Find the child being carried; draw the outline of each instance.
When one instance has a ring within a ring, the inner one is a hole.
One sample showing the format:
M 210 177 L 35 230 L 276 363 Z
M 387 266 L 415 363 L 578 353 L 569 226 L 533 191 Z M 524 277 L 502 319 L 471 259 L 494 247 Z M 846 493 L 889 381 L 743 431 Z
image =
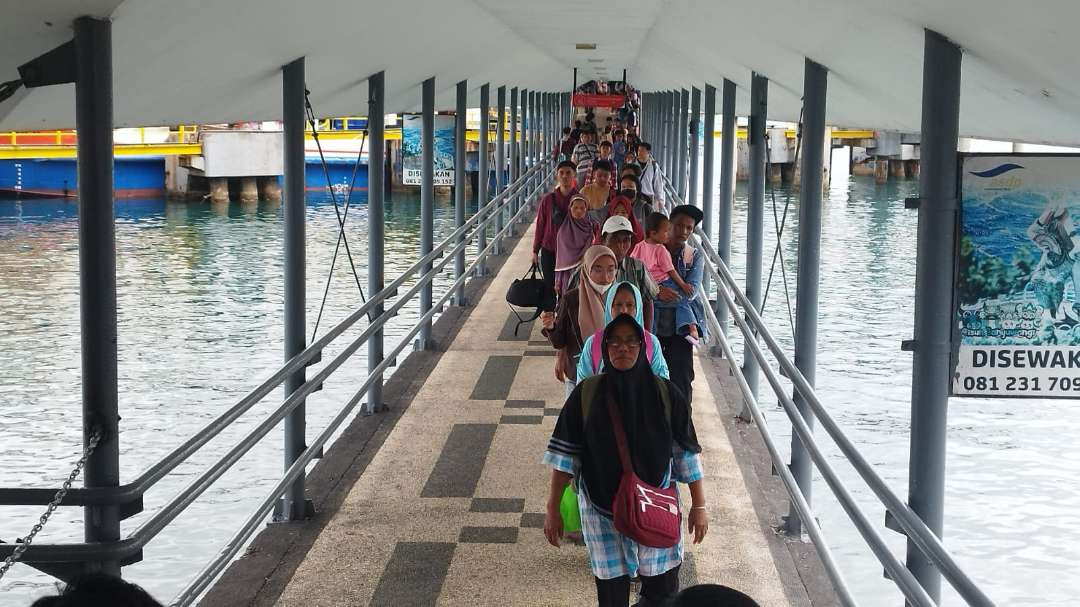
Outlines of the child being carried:
M 666 246 L 670 235 L 671 223 L 667 216 L 658 212 L 653 212 L 646 218 L 645 234 L 646 238 L 635 246 L 629 256 L 641 261 L 655 282 L 661 286 L 674 290 L 680 290 L 688 296 L 694 296 L 694 288 L 684 281 L 675 269 L 671 255 Z M 690 306 L 690 300 L 684 300 L 675 309 L 676 333 L 687 335 L 687 340 L 696 345 L 699 339 L 699 331 L 694 313 Z

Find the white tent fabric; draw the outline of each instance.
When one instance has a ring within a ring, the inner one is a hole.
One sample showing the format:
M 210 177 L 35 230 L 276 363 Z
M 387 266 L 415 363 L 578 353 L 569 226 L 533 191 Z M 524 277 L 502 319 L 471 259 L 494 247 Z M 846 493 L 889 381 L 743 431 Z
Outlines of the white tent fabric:
M 17 77 L 16 67 L 71 38 L 71 20 L 82 14 L 112 18 L 116 126 L 130 126 L 274 119 L 280 116 L 280 65 L 305 55 L 308 84 L 316 111 L 322 116 L 366 114 L 366 75 L 386 69 L 388 112 L 417 109 L 420 81 L 435 75 L 439 108 L 453 108 L 455 82 L 468 78 L 472 106 L 482 82 L 549 91 L 569 91 L 574 66 L 582 83 L 601 74 L 617 80 L 626 68 L 629 81 L 641 90 L 664 90 L 732 80 L 739 86 L 738 112 L 745 113 L 752 70 L 770 77 L 769 118 L 794 121 L 799 114 L 804 56 L 829 67 L 828 123 L 836 125 L 919 132 L 920 123 L 923 29 L 930 28 L 946 36 L 964 48 L 960 133 L 965 136 L 1071 145 L 1080 144 L 1080 41 L 1071 30 L 1080 17 L 1080 2 L 1049 0 L 1023 4 L 994 0 L 630 0 L 610 3 L 575 0 L 304 0 L 216 0 L 212 2 L 177 2 L 173 0 L 36 0 L 32 2 L 5 2 L 0 11 L 0 81 Z M 72 85 L 27 90 L 0 104 L 0 130 L 64 128 L 75 125 Z M 576 50 L 576 43 L 596 43 L 596 50 Z

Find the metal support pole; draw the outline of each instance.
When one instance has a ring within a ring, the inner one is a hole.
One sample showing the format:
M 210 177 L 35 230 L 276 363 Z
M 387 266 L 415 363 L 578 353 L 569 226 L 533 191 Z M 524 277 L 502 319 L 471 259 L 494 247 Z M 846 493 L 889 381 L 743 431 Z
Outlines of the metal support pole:
M 678 161 L 677 143 L 678 139 L 678 109 L 680 100 L 678 91 L 673 91 L 669 93 L 667 138 L 668 162 L 665 168 L 670 179 L 675 183 L 677 179 L 677 169 L 676 165 Z
M 369 106 L 368 110 L 369 152 L 368 230 L 369 234 L 368 263 L 368 293 L 371 297 L 382 291 L 385 285 L 384 272 L 384 196 L 383 169 L 385 158 L 384 131 L 385 100 L 384 73 L 380 71 L 368 77 Z M 378 328 L 368 340 L 368 367 L 370 374 L 384 360 L 384 328 Z M 381 372 L 368 389 L 365 412 L 370 414 L 383 410 L 385 406 L 382 399 L 383 379 Z M 371 312 L 371 318 L 380 318 L 384 312 L 384 303 L 380 302 L 374 306 Z
M 521 159 L 521 173 L 526 174 L 529 164 L 531 137 L 531 126 L 530 103 L 532 95 L 531 91 L 523 88 L 521 101 L 522 107 L 522 136 Z
M 506 166 L 506 155 L 505 138 L 506 118 L 505 114 L 506 104 L 506 85 L 497 87 L 497 129 L 496 136 L 495 169 L 496 180 L 495 195 L 497 196 L 503 192 Z M 505 211 L 499 210 L 496 219 L 496 234 L 501 234 L 505 224 Z M 497 236 L 493 249 L 495 255 L 501 254 L 502 240 L 501 236 Z
M 284 280 L 284 359 L 288 361 L 306 348 L 305 291 L 306 287 L 305 180 L 304 130 L 306 122 L 305 107 L 305 61 L 302 57 L 283 67 L 283 131 L 284 153 L 284 190 L 283 195 L 285 275 Z M 285 421 L 284 434 L 284 469 L 288 469 L 306 448 L 306 404 L 301 404 L 289 414 Z M 306 518 L 305 480 L 302 474 L 285 493 L 278 515 L 279 520 L 295 521 Z M 285 379 L 285 393 L 288 397 L 306 382 L 306 371 L 302 368 Z M 378 170 L 381 175 L 381 164 Z
M 466 153 L 465 149 L 466 129 L 467 95 L 467 80 L 461 80 L 456 86 L 455 145 L 455 227 L 460 228 L 464 225 L 466 216 L 466 198 L 465 194 L 466 182 Z M 455 280 L 460 279 L 464 274 L 466 263 L 465 247 L 463 247 L 455 254 L 454 273 Z M 457 306 L 465 306 L 464 281 L 456 288 L 454 301 Z M 464 242 L 464 233 L 457 238 L 457 244 Z
M 724 263 L 730 265 L 730 250 L 735 179 L 735 159 L 737 136 L 737 128 L 735 111 L 736 101 L 736 87 L 734 82 L 724 78 L 722 86 L 722 120 L 721 161 L 718 213 L 717 251 Z M 718 322 L 727 332 L 728 324 L 728 311 L 726 306 L 718 305 Z
M 938 33 L 927 30 L 925 34 L 923 81 L 920 195 L 916 264 L 915 320 L 909 470 L 909 505 L 939 538 L 943 535 L 946 435 L 951 339 L 953 268 L 957 214 L 957 149 L 962 53 L 959 47 Z M 907 567 L 935 601 L 941 601 L 941 582 L 938 570 L 910 540 L 907 546 Z
M 687 186 L 686 182 L 688 153 L 688 130 L 689 98 L 690 94 L 688 90 L 682 89 L 680 95 L 677 116 L 676 128 L 678 129 L 676 141 L 677 148 L 676 189 L 681 199 L 686 203 Z
M 517 87 L 512 87 L 510 101 L 510 145 L 509 166 L 510 174 L 509 181 L 513 183 L 519 179 L 520 175 L 520 164 L 518 158 L 519 154 L 518 115 L 519 96 Z M 514 194 L 514 201 L 510 206 L 511 218 L 518 209 L 518 199 L 517 194 Z
M 531 137 L 531 125 L 530 106 L 531 92 L 523 88 L 521 100 L 521 119 L 522 123 L 521 128 L 521 135 L 522 141 L 520 158 L 521 166 L 520 170 L 522 175 L 526 175 L 529 164 Z M 516 204 L 517 210 L 527 203 L 525 197 L 519 193 Z M 520 219 L 518 223 L 522 223 Z
M 715 124 L 715 108 L 716 88 L 706 83 L 704 91 L 704 116 L 703 133 L 704 137 L 702 159 L 702 207 L 704 218 L 702 224 L 702 228 L 706 235 L 713 244 L 717 244 L 714 234 L 714 227 L 713 216 L 715 204 L 713 199 L 715 190 L 713 180 L 714 176 Z M 703 287 L 708 295 L 713 292 L 707 274 L 703 281 Z M 713 311 L 719 318 L 719 309 L 727 306 L 720 305 L 719 300 Z M 721 326 L 725 331 L 726 336 L 726 326 L 721 322 Z
M 489 134 L 490 86 L 486 82 L 480 89 L 480 113 L 478 163 L 478 189 L 477 193 L 478 209 L 482 208 L 488 201 L 489 164 L 488 159 L 489 147 L 488 142 Z M 478 251 L 484 250 L 487 246 L 487 227 L 478 230 L 477 243 Z M 476 276 L 483 276 L 487 273 L 482 259 L 477 262 L 475 270 Z
M 803 103 L 803 142 L 798 237 L 798 256 L 795 342 L 794 363 L 812 387 L 815 383 L 821 227 L 822 183 L 824 166 L 827 69 L 806 58 L 804 72 Z M 812 460 L 803 442 L 793 432 L 790 469 L 807 504 L 812 504 Z M 786 534 L 798 537 L 802 535 L 802 524 L 796 505 L 792 501 L 785 526 Z M 794 403 L 809 427 L 813 429 L 814 417 L 802 394 L 796 391 L 793 396 Z
M 433 250 L 434 236 L 434 119 L 435 93 L 435 78 L 431 77 L 422 83 L 422 164 L 420 237 L 420 256 L 424 257 Z M 430 310 L 433 304 L 433 295 L 432 282 L 421 287 L 420 296 L 420 311 L 421 317 Z M 432 324 L 430 319 L 423 323 L 419 338 L 419 349 L 424 350 L 432 347 Z M 433 263 L 425 263 L 421 269 L 421 273 L 425 274 L 431 271 Z
M 113 183 L 113 111 L 111 22 L 82 16 L 75 20 L 77 161 L 79 208 L 79 251 L 83 445 L 88 445 L 96 431 L 102 434 L 98 444 L 87 460 L 84 470 L 84 486 L 88 487 L 119 487 L 119 428 L 117 370 L 117 320 Z M 114 542 L 120 539 L 120 519 L 117 505 L 84 507 L 84 537 L 87 542 Z M 88 568 L 116 576 L 121 574 L 118 560 L 87 563 Z
M 745 294 L 755 310 L 759 312 L 761 303 L 764 212 L 764 190 L 766 166 L 765 129 L 766 125 L 768 78 L 754 73 L 752 77 L 750 112 L 748 135 L 750 159 L 750 174 L 747 228 L 746 279 Z M 751 391 L 756 398 L 760 370 L 751 348 L 747 343 L 744 347 L 743 368 L 744 376 Z M 740 417 L 746 421 L 750 421 L 750 414 L 744 402 L 740 411 Z
M 671 95 L 666 91 L 661 94 L 659 124 L 660 133 L 659 142 L 661 149 L 660 159 L 663 165 L 664 172 L 671 175 L 670 154 L 671 148 L 669 135 L 670 129 L 671 109 L 670 104 Z
M 699 129 L 701 109 L 701 90 L 693 86 L 691 94 L 691 107 L 689 121 L 689 161 L 688 194 L 686 198 L 686 203 L 702 207 L 698 199 L 699 152 L 700 143 Z
M 657 132 L 655 140 L 653 144 L 655 149 L 659 151 L 657 157 L 660 162 L 666 164 L 667 144 L 666 134 L 667 118 L 667 103 L 668 95 L 666 91 L 657 94 L 657 114 L 656 118 L 657 126 Z M 668 168 L 665 164 L 664 168 L 665 172 Z

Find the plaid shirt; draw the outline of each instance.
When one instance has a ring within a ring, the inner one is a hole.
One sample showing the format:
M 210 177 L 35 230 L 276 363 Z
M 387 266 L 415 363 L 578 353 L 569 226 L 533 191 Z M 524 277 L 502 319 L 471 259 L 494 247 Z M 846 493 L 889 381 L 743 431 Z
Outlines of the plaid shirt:
M 683 559 L 683 543 L 681 539 L 675 546 L 668 548 L 654 548 L 641 545 L 616 531 L 613 520 L 603 515 L 588 500 L 586 487 L 579 487 L 578 500 L 582 529 L 593 573 L 598 579 L 611 579 L 623 576 L 654 576 L 666 573 L 681 563 Z M 703 479 L 703 473 L 699 454 L 687 452 L 678 445 L 673 443 L 670 469 L 662 485 L 668 486 L 673 482 L 691 483 Z M 541 461 L 555 469 L 578 477 L 580 446 L 553 437 Z

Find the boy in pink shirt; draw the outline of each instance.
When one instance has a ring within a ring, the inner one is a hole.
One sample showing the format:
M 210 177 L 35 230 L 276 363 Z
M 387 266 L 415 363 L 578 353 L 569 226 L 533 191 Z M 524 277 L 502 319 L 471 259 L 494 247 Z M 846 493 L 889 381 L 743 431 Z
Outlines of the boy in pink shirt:
M 652 278 L 658 284 L 673 289 L 680 289 L 688 295 L 693 295 L 693 287 L 686 283 L 675 269 L 671 255 L 666 246 L 671 228 L 671 223 L 667 216 L 658 212 L 653 212 L 646 219 L 646 238 L 635 246 L 630 256 L 641 261 Z M 698 342 L 699 333 L 695 318 L 688 301 L 676 308 L 676 329 L 681 332 L 684 328 L 687 333 L 687 340 L 694 344 Z

